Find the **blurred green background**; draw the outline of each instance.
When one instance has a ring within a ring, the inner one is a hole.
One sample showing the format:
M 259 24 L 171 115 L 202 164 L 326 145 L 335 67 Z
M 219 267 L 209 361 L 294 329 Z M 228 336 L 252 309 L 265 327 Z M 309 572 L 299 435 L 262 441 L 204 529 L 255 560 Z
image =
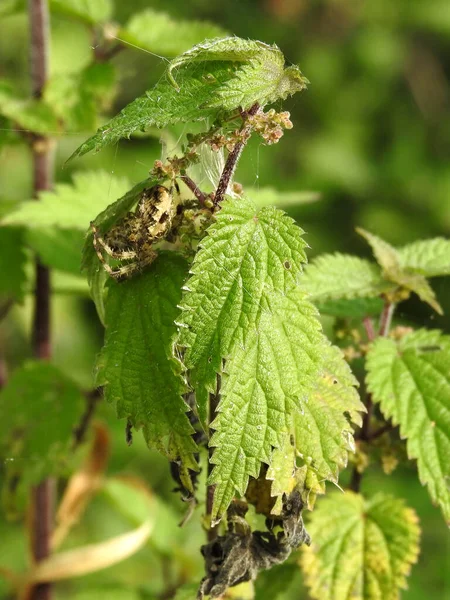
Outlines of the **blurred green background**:
M 258 138 L 251 141 L 237 170 L 236 181 L 254 187 L 271 187 L 284 191 L 318 191 L 319 201 L 288 208 L 306 232 L 311 257 L 323 252 L 339 251 L 369 255 L 369 249 L 353 229 L 359 224 L 398 246 L 422 238 L 450 235 L 450 3 L 446 0 L 244 0 L 228 3 L 211 0 L 171 1 L 152 0 L 150 6 L 176 18 L 209 20 L 232 34 L 278 44 L 289 62 L 298 64 L 311 83 L 308 90 L 283 103 L 283 109 L 290 111 L 294 126 L 276 146 L 264 146 Z M 174 583 L 179 580 L 170 563 L 170 545 L 180 545 L 188 575 L 200 576 L 201 562 L 195 553 L 203 537 L 199 524 L 192 523 L 181 533 L 175 528 L 183 507 L 170 491 L 172 486 L 165 461 L 146 449 L 140 439 L 129 449 L 123 441 L 123 423 L 116 422 L 112 410 L 102 406 L 101 413 L 111 426 L 114 448 L 108 473 L 134 473 L 144 478 L 168 506 L 164 518 L 169 530 L 163 550 L 150 545 L 120 566 L 80 580 L 76 587 L 61 587 L 61 597 L 100 598 L 100 586 L 107 599 L 152 598 L 162 590 L 161 575 Z M 422 552 L 403 597 L 408 600 L 450 598 L 450 550 L 448 532 L 439 511 L 431 505 L 427 493 L 416 480 L 413 470 L 406 469 L 388 479 L 374 468 L 365 477 L 363 491 L 394 490 L 418 511 L 423 531 Z M 86 389 L 91 388 L 94 359 L 101 346 L 102 333 L 92 303 L 87 299 L 59 295 L 54 301 L 53 328 L 55 362 Z M 69 181 L 74 171 L 100 168 L 116 175 L 125 175 L 134 183 L 145 178 L 155 159 L 162 157 L 158 138 L 136 138 L 64 166 L 65 161 L 90 131 L 61 136 L 58 141 L 55 169 L 57 182 Z M 90 61 L 93 39 L 84 23 L 54 14 L 51 23 L 51 75 L 76 72 Z M 139 49 L 129 49 L 113 59 L 118 75 L 117 93 L 107 114 L 112 115 L 159 79 L 166 65 L 165 61 Z M 0 201 L 5 207 L 32 196 L 31 156 L 25 141 L 16 138 L 9 144 L 11 132 L 0 130 Z M 25 95 L 29 93 L 28 52 L 28 21 L 24 11 L 0 18 L 0 77 L 12 80 Z M 105 493 L 90 507 L 85 521 L 73 533 L 73 544 L 104 538 L 124 529 L 121 520 L 130 523 L 130 516 L 112 510 L 113 500 Z M 12 369 L 29 355 L 30 301 L 14 310 L 0 328 L 0 343 Z M 448 316 L 436 317 L 426 305 L 412 299 L 401 306 L 400 318 L 411 325 L 450 329 L 450 282 L 437 278 L 432 284 Z M 0 532 L 1 562 L 17 568 L 24 562 L 24 541 L 18 526 L 4 524 Z M 114 20 L 124 24 L 130 16 L 149 7 L 148 0 L 116 1 Z M 306 598 L 299 573 L 279 599 L 288 600 Z

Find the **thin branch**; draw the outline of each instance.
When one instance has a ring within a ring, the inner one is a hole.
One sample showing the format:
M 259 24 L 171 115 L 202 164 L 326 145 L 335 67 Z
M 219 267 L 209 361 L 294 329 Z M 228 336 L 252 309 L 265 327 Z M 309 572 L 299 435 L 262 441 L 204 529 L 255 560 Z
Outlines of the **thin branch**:
M 385 433 L 393 430 L 394 426 L 390 423 L 386 423 L 377 430 L 373 432 L 370 436 L 369 441 L 376 439 L 381 436 Z
M 31 44 L 30 49 L 31 88 L 33 97 L 38 98 L 42 96 L 43 90 L 48 78 L 49 60 L 49 14 L 47 0 L 29 0 L 29 11 L 30 33 Z
M 361 490 L 360 489 L 362 478 L 362 472 L 358 471 L 356 467 L 355 467 L 353 471 L 351 481 L 349 486 L 351 490 L 357 493 Z
M 92 421 L 97 403 L 101 400 L 102 396 L 101 388 L 97 388 L 86 393 L 86 409 L 82 416 L 78 425 L 74 430 L 74 448 L 80 445 L 84 440 L 88 429 Z
M 6 361 L 4 356 L 0 353 L 0 390 L 5 386 L 8 380 L 8 369 Z
M 380 322 L 379 336 L 385 337 L 389 332 L 392 320 L 396 305 L 388 300 L 386 300 L 384 306 L 383 311 L 381 315 Z
M 192 192 L 196 198 L 199 202 L 201 206 L 204 206 L 207 198 L 206 194 L 202 192 L 195 182 L 187 175 L 180 175 L 180 178 Z
M 49 52 L 49 14 L 47 0 L 29 0 L 30 44 L 31 88 L 33 97 L 41 99 L 48 76 Z M 31 490 L 31 520 L 30 535 L 33 560 L 37 563 L 50 555 L 50 542 L 53 525 L 55 494 L 55 481 L 47 478 Z M 51 357 L 50 329 L 50 271 L 36 259 L 36 277 L 32 334 L 32 352 L 36 359 L 47 360 Z M 43 136 L 35 135 L 30 138 L 33 161 L 34 196 L 37 200 L 40 191 L 52 189 L 53 180 L 53 153 L 51 141 Z M 52 587 L 50 583 L 35 585 L 31 593 L 32 600 L 52 600 Z
M 381 435 L 392 427 L 389 423 L 381 427 L 377 432 L 370 432 L 370 424 L 374 408 L 371 394 L 367 394 L 365 405 L 367 410 L 366 414 L 364 415 L 361 429 L 359 433 L 355 438 L 364 442 L 369 442 Z M 386 336 L 389 331 L 395 309 L 395 304 L 386 299 L 380 320 L 379 336 Z M 365 317 L 363 322 L 369 342 L 372 342 L 377 336 L 374 329 L 372 319 Z M 362 474 L 354 466 L 350 487 L 355 492 L 359 491 L 362 479 Z
M 371 342 L 376 338 L 376 335 L 372 319 L 369 317 L 365 317 L 363 320 L 363 324 L 365 329 L 368 341 Z
M 241 154 L 247 142 L 251 132 L 251 129 L 249 125 L 245 125 L 245 119 L 244 124 L 241 130 L 244 138 L 243 140 L 236 143 L 233 149 L 228 156 L 215 193 L 214 202 L 215 206 L 218 206 L 223 199 L 225 195 Z M 259 108 L 259 104 L 256 103 L 246 112 L 241 113 L 243 118 L 256 114 Z

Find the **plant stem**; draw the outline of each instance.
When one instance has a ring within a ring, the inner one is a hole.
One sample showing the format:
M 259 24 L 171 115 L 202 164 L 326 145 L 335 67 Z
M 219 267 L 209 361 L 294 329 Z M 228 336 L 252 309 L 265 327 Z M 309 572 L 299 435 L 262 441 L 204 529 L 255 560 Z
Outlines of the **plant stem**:
M 395 304 L 386 299 L 384 306 L 383 311 L 381 315 L 380 322 L 379 336 L 385 337 L 389 332 L 390 327 L 395 309 Z
M 32 97 L 41 99 L 48 76 L 49 42 L 49 14 L 47 0 L 29 0 L 30 44 L 31 82 Z M 55 482 L 51 479 L 46 479 L 33 488 L 31 494 L 31 549 L 34 562 L 38 562 L 50 555 L 50 541 L 53 525 L 55 490 Z M 32 330 L 32 351 L 35 358 L 41 360 L 48 360 L 51 355 L 50 330 L 50 274 L 48 269 L 40 263 L 37 257 L 36 262 L 36 278 L 34 300 L 34 310 Z M 53 180 L 53 154 L 51 140 L 41 135 L 33 135 L 30 139 L 33 161 L 33 186 L 34 196 L 37 200 L 40 191 L 52 189 Z M 34 587 L 31 594 L 32 600 L 50 600 L 52 596 L 52 587 L 49 582 Z
M 102 388 L 98 388 L 91 390 L 85 394 L 86 400 L 86 409 L 82 416 L 80 421 L 74 430 L 74 448 L 80 445 L 84 440 L 88 429 L 94 415 L 97 404 L 102 399 Z
M 212 423 L 215 417 L 220 397 L 221 378 L 217 373 L 216 380 L 216 389 L 215 393 L 209 395 L 209 423 Z M 215 485 L 207 485 L 206 494 L 206 514 L 207 518 L 211 518 L 213 505 Z M 218 526 L 211 527 L 211 523 L 207 533 L 207 539 L 209 543 L 217 537 L 218 531 Z M 210 447 L 208 451 L 208 479 L 212 471 L 213 467 L 211 460 L 213 449 Z
M 351 490 L 357 493 L 359 492 L 362 478 L 362 472 L 358 471 L 356 467 L 355 467 L 352 474 L 352 478 L 349 486 Z
M 244 140 L 236 143 L 233 150 L 230 153 L 226 161 L 224 169 L 221 175 L 215 195 L 214 202 L 215 206 L 218 206 L 223 199 L 228 187 L 229 183 L 234 172 L 241 154 L 248 140 L 245 138 L 245 134 L 250 134 L 251 129 L 249 125 L 245 125 L 245 120 L 241 131 L 244 135 Z M 243 118 L 257 113 L 260 104 L 256 103 L 246 112 L 242 113 Z
M 371 394 L 367 394 L 365 405 L 368 412 L 364 416 L 361 430 L 358 439 L 365 442 L 369 442 L 383 434 L 386 431 L 390 430 L 392 426 L 389 424 L 384 425 L 377 431 L 372 433 L 370 430 L 370 423 L 373 412 L 373 403 Z M 389 331 L 395 309 L 395 304 L 386 299 L 380 319 L 380 326 L 378 336 L 385 337 Z M 359 491 L 363 474 L 358 471 L 356 467 L 354 468 L 349 488 L 356 492 Z M 363 322 L 369 342 L 372 342 L 377 336 L 375 333 L 372 321 L 369 317 L 365 317 Z
M 369 342 L 372 342 L 376 337 L 375 329 L 374 328 L 372 319 L 370 317 L 366 317 L 363 319 L 363 323 L 366 333 Z
M 185 175 L 180 175 L 180 178 L 192 192 L 196 198 L 199 202 L 201 206 L 204 206 L 207 196 L 205 193 L 203 193 L 197 185 L 188 175 L 184 174 Z
M 393 425 L 390 423 L 385 423 L 385 424 L 371 434 L 370 439 L 370 441 L 374 440 L 381 436 L 385 433 L 390 431 L 394 429 Z

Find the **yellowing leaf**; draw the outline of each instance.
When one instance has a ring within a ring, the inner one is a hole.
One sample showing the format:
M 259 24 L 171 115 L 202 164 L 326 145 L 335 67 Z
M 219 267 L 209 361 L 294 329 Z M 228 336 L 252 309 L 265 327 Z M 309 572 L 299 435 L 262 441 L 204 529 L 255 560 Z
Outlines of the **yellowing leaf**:
M 361 496 L 347 491 L 345 495 L 336 493 L 322 500 L 311 516 L 308 527 L 312 542 L 310 547 L 303 546 L 301 562 L 311 597 L 320 600 L 400 600 L 399 590 L 406 587 L 406 577 L 418 555 L 419 530 L 417 517 L 412 509 L 405 507 L 402 500 L 381 494 L 367 500 Z

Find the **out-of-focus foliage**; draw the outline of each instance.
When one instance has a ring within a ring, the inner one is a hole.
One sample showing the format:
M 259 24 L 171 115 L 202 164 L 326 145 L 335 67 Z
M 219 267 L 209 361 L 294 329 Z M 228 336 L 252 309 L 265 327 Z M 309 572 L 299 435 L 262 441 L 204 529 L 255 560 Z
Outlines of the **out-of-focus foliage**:
M 295 126 L 278 146 L 268 149 L 257 140 L 251 142 L 235 176 L 241 183 L 298 193 L 308 189 L 320 193 L 319 203 L 284 206 L 306 231 L 311 256 L 325 252 L 371 253 L 353 229 L 359 224 L 397 246 L 450 233 L 450 168 L 447 155 L 450 139 L 449 92 L 450 16 L 446 0 L 356 2 L 352 0 L 241 0 L 238 4 L 197 0 L 193 2 L 133 0 L 126 2 L 53 1 L 51 76 L 45 99 L 59 100 L 58 114 L 19 103 L 29 95 L 26 3 L 22 0 L 0 1 L 0 77 L 8 83 L 2 89 L 15 91 L 5 102 L 10 115 L 0 116 L 0 215 L 12 210 L 16 201 L 30 198 L 32 177 L 29 151 L 23 133 L 10 130 L 28 128 L 31 118 L 57 133 L 56 171 L 58 183 L 68 182 L 73 171 L 102 168 L 107 174 L 100 183 L 102 198 L 116 199 L 108 191 L 117 177 L 125 176 L 133 183 L 144 180 L 161 151 L 157 137 L 135 138 L 62 167 L 69 156 L 100 122 L 94 124 L 90 101 L 102 95 L 104 115 L 110 118 L 129 102 L 159 81 L 168 63 L 150 53 L 165 54 L 169 58 L 193 44 L 171 34 L 172 21 L 186 20 L 207 21 L 232 34 L 277 44 L 292 63 L 299 64 L 311 84 L 308 91 L 284 104 Z M 113 448 L 110 473 L 129 472 L 149 480 L 160 502 L 156 519 L 159 529 L 141 553 L 114 567 L 57 590 L 60 598 L 90 599 L 103 597 L 120 600 L 156 597 L 185 580 L 200 577 L 198 549 L 204 537 L 198 523 L 190 522 L 184 530 L 176 528 L 181 506 L 175 503 L 165 464 L 136 436 L 132 454 L 123 442 L 123 424 L 115 421 L 110 408 L 100 408 L 112 426 Z M 410 600 L 444 596 L 450 583 L 445 561 L 446 535 L 438 510 L 430 506 L 427 491 L 416 482 L 414 473 L 403 470 L 398 478 L 382 481 L 388 492 L 405 497 L 421 516 L 423 532 L 423 560 L 413 572 L 402 598 Z M 57 365 L 87 388 L 92 387 L 92 366 L 101 335 L 92 305 L 87 299 L 54 298 L 53 338 Z M 121 489 L 116 493 L 104 492 L 90 505 L 85 522 L 75 529 L 68 545 L 105 539 L 136 524 L 131 502 Z M 22 297 L 26 287 L 23 233 L 13 228 L 3 231 L 9 237 L 6 253 L 0 238 L 1 296 Z M 29 301 L 13 310 L 0 326 L 0 350 L 14 369 L 27 355 L 31 313 Z M 92 75 L 92 54 L 97 42 L 89 22 L 99 27 L 112 14 L 119 25 L 111 33 L 145 49 L 123 49 L 112 59 L 113 69 L 101 64 L 90 83 L 84 74 Z M 435 325 L 448 330 L 450 307 L 449 280 L 437 279 L 432 284 L 447 317 L 434 316 L 431 310 L 413 299 L 405 304 L 399 317 L 419 325 Z M 132 15 L 149 9 L 171 13 L 157 37 L 166 44 L 185 43 L 171 54 L 169 48 L 140 38 Z M 300 576 L 291 580 L 290 564 L 270 572 L 256 586 L 256 600 L 274 598 L 263 583 L 278 572 L 284 584 L 276 600 L 297 600 L 302 597 Z M 4 563 L 16 569 L 26 553 L 26 545 L 17 526 L 0 524 L 1 544 L 9 549 Z M 43 228 L 38 240 L 29 234 L 28 245 L 44 254 L 51 233 Z M 369 493 L 381 487 L 377 470 L 367 472 L 363 489 Z M 162 578 L 169 554 L 176 546 L 179 569 Z M 59 267 L 75 273 L 74 253 L 68 252 Z M 53 273 L 54 289 L 74 290 L 74 286 Z M 73 232 L 64 239 L 71 248 L 79 247 L 81 241 Z M 86 208 L 83 230 L 97 211 Z M 175 126 L 169 133 L 175 141 L 183 131 L 183 126 Z M 355 299 L 352 310 L 367 313 Z M 335 302 L 329 313 L 340 314 Z

